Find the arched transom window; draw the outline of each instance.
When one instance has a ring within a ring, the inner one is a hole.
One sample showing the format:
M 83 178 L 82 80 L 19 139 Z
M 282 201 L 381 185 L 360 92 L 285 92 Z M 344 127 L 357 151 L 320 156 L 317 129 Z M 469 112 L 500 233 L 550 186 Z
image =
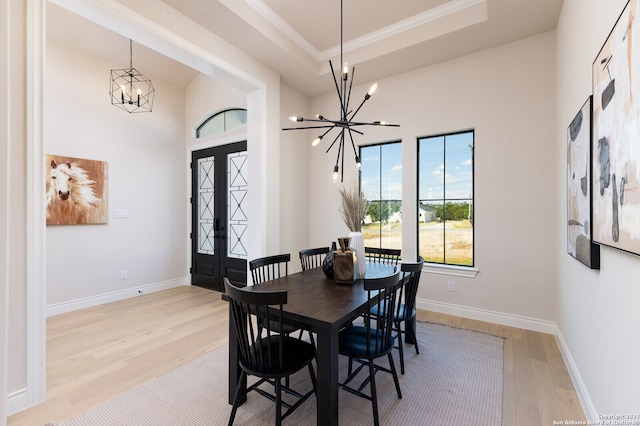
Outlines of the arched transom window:
M 247 113 L 246 109 L 230 109 L 216 113 L 203 122 L 196 130 L 196 138 L 200 138 L 206 136 L 217 133 L 221 133 L 245 126 L 247 122 Z

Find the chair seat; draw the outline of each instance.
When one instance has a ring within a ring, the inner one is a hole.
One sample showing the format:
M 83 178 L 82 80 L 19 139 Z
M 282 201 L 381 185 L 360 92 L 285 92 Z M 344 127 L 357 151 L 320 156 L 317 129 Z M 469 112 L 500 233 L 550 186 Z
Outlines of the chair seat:
M 367 328 L 360 326 L 350 326 L 339 332 L 339 352 L 343 354 L 358 358 L 375 358 L 391 350 L 394 346 L 395 338 L 391 338 L 391 344 L 380 347 L 376 347 L 376 341 L 379 345 L 384 341 L 379 330 L 371 329 L 369 343 L 367 343 Z
M 261 339 L 251 346 L 251 354 L 253 359 L 259 353 L 264 362 L 260 365 L 248 365 L 241 357 L 240 361 L 240 365 L 251 374 L 266 377 L 270 376 L 277 377 L 287 376 L 292 374 L 299 370 L 311 361 L 316 356 L 316 350 L 314 345 L 304 341 L 284 335 L 272 336 L 270 340 L 265 339 Z M 282 369 L 277 361 L 280 355 L 280 340 L 282 340 L 282 348 L 283 356 Z M 269 355 L 273 361 L 271 366 L 268 365 Z
M 394 313 L 393 319 L 396 321 L 404 321 L 412 318 L 416 316 L 416 312 L 415 307 L 409 311 L 407 311 L 404 304 L 400 304 L 399 313 L 397 309 Z M 385 316 L 385 312 L 384 309 L 381 309 L 380 305 L 377 305 L 370 310 L 372 315 L 377 316 Z

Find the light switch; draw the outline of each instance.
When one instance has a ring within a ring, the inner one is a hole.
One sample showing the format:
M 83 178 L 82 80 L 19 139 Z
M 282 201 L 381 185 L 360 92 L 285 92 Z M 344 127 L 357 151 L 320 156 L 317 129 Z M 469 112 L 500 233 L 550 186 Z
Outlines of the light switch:
M 115 218 L 127 218 L 128 216 L 128 211 L 125 209 L 116 209 L 115 208 L 114 213 Z

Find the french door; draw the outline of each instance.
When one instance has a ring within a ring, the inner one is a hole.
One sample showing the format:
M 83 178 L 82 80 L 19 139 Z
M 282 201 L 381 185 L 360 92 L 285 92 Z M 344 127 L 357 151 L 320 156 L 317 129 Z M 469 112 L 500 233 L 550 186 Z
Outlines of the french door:
M 224 291 L 223 277 L 228 277 L 231 282 L 237 285 L 246 286 L 247 278 L 247 214 L 247 154 L 246 141 L 194 151 L 193 150 L 191 167 L 192 171 L 192 249 L 191 284 L 222 292 Z

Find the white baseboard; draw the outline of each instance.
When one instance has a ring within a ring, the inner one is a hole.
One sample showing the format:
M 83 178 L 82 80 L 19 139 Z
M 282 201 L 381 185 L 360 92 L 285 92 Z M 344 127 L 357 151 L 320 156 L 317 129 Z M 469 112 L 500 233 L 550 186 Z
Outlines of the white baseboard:
M 26 388 L 13 392 L 7 395 L 6 400 L 6 413 L 7 417 L 19 412 L 27 408 L 27 393 Z
M 184 285 L 188 285 L 188 279 L 186 277 L 150 284 L 118 291 L 60 303 L 49 305 L 45 309 L 46 317 L 50 316 L 74 311 L 80 309 L 96 306 L 102 304 L 127 299 L 142 294 L 154 292 Z
M 556 326 L 555 337 L 563 359 L 566 365 L 575 389 L 583 409 L 588 420 L 595 423 L 600 420 L 586 387 L 576 366 L 567 345 L 559 328 Z
M 471 319 L 524 329 L 539 332 L 550 334 L 555 334 L 556 326 L 554 322 L 492 311 L 439 302 L 417 299 L 416 304 L 417 308 Z

